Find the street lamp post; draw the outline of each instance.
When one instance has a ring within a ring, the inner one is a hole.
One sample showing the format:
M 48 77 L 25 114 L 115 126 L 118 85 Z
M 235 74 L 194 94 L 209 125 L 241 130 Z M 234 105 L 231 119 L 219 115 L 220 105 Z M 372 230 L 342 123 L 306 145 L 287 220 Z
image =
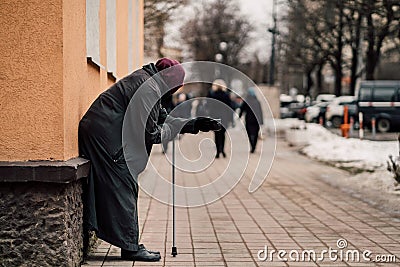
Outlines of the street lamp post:
M 216 54 L 215 57 L 216 62 L 223 64 L 226 64 L 227 59 L 225 58 L 227 57 L 226 52 L 228 45 L 226 42 L 223 41 L 219 43 L 218 47 L 219 53 Z M 218 67 L 216 71 L 216 77 L 223 76 L 223 75 L 221 72 L 220 67 Z M 224 77 L 219 77 L 222 78 Z
M 276 35 L 278 34 L 277 27 L 277 23 L 276 4 L 277 6 L 276 0 L 273 0 L 273 23 L 273 28 L 269 28 L 268 31 L 273 34 L 272 35 L 271 53 L 270 60 L 269 79 L 269 85 L 273 86 L 275 83 L 275 79 L 274 75 L 275 69 L 275 51 Z

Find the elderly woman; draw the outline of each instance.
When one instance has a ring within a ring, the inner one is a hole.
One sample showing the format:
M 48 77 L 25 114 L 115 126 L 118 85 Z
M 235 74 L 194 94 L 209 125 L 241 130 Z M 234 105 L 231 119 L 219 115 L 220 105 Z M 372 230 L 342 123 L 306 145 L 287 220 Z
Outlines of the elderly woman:
M 151 63 L 123 78 L 100 95 L 93 103 L 80 122 L 79 129 L 79 148 L 81 156 L 91 160 L 91 167 L 87 184 L 84 189 L 84 227 L 86 231 L 93 230 L 98 237 L 121 248 L 121 259 L 139 261 L 160 261 L 160 253 L 148 250 L 143 245 L 138 243 L 139 237 L 137 204 L 138 194 L 138 176 L 145 168 L 153 144 L 173 139 L 178 132 L 195 134 L 201 131 L 218 130 L 219 126 L 214 120 L 208 118 L 192 119 L 167 118 L 166 114 L 162 111 L 161 98 L 167 98 L 182 86 L 185 74 L 184 70 L 178 61 L 164 58 L 159 60 L 155 64 Z M 122 127 L 128 107 L 134 111 L 137 117 L 146 116 L 140 120 L 146 122 L 142 125 L 136 124 L 131 134 L 136 137 L 129 140 L 133 142 L 130 146 L 138 149 L 130 152 L 131 157 L 126 159 L 122 147 Z M 140 95 L 133 102 L 134 107 L 129 106 L 132 98 L 136 95 Z M 134 168 L 128 169 L 127 160 L 132 161 Z M 139 139 L 141 132 L 144 140 Z M 147 86 L 141 87 L 145 82 Z

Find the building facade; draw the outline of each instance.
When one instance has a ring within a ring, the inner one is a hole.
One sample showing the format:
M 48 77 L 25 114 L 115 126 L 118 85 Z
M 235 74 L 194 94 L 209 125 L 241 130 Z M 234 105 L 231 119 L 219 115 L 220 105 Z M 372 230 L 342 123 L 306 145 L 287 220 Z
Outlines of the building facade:
M 0 5 L 0 116 L 0 220 L 2 227 L 0 231 L 0 265 L 34 265 L 71 266 L 79 265 L 82 257 L 82 218 L 81 188 L 90 163 L 78 157 L 78 123 L 95 98 L 117 80 L 143 65 L 143 0 L 57 0 L 1 0 Z

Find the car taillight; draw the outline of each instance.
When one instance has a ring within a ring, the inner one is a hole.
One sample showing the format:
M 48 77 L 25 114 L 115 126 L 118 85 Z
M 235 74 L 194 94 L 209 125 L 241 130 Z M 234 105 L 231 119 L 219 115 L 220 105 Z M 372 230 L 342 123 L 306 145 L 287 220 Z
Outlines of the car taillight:
M 303 110 L 302 108 L 300 112 L 303 114 L 305 114 L 307 112 L 307 108 L 303 108 Z

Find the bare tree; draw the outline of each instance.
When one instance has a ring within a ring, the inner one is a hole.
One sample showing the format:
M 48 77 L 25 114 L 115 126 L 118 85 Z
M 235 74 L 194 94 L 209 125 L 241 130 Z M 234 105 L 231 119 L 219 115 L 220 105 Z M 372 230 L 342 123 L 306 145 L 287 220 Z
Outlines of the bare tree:
M 381 0 L 377 1 L 373 0 L 363 0 L 362 2 L 364 15 L 365 14 L 367 23 L 366 28 L 367 49 L 366 54 L 366 80 L 373 80 L 375 70 L 380 58 L 382 46 L 386 37 L 400 33 L 400 26 L 399 22 L 400 18 L 400 4 L 398 0 Z
M 314 1 L 314 3 L 317 7 L 309 16 L 310 23 L 310 28 L 318 48 L 323 56 L 323 60 L 328 62 L 334 71 L 335 75 L 335 84 L 334 89 L 337 96 L 342 95 L 342 83 L 344 63 L 343 58 L 343 49 L 346 44 L 344 39 L 345 33 L 345 24 L 344 20 L 345 8 L 345 0 L 330 1 L 326 0 L 327 1 Z
M 364 16 L 361 2 L 356 0 L 352 0 L 347 2 L 345 8 L 346 8 L 344 12 L 345 26 L 346 31 L 345 32 L 346 43 L 350 46 L 351 50 L 350 75 L 350 94 L 353 95 L 355 94 L 356 80 L 361 76 L 361 72 L 359 71 L 360 61 L 359 63 L 360 55 L 361 36 L 362 30 L 362 23 Z
M 239 66 L 240 60 L 240 55 L 243 49 L 247 44 L 249 40 L 249 33 L 252 29 L 245 17 L 240 14 L 238 6 L 227 0 L 217 0 L 201 7 L 196 10 L 196 18 L 190 19 L 182 28 L 182 39 L 189 47 L 195 60 L 201 60 L 216 61 L 215 55 L 221 54 L 220 62 L 235 67 Z
M 335 72 L 335 94 L 340 95 L 342 90 L 341 84 L 344 71 L 350 70 L 351 85 L 350 83 L 351 95 L 355 92 L 356 81 L 364 71 L 368 80 L 374 79 L 374 73 L 382 52 L 400 54 L 400 2 L 396 0 L 339 0 L 335 1 L 325 0 L 289 0 L 289 9 L 287 20 L 289 27 L 289 33 L 284 38 L 288 51 L 285 53 L 289 62 L 301 63 L 308 81 L 307 91 L 312 83 L 310 72 L 316 72 L 318 80 L 321 80 L 321 67 L 328 62 Z M 361 64 L 360 59 L 365 59 L 365 69 L 360 69 Z M 347 47 L 351 52 L 350 56 L 344 52 Z M 317 81 L 318 89 L 322 83 Z M 365 54 L 361 54 L 365 50 Z
M 311 3 L 305 0 L 291 0 L 289 3 L 289 8 L 288 13 L 285 19 L 287 21 L 288 29 L 288 33 L 282 36 L 282 40 L 285 44 L 286 50 L 286 64 L 291 65 L 299 65 L 303 67 L 303 71 L 306 77 L 306 83 L 305 94 L 310 95 L 311 87 L 315 84 L 312 78 L 313 71 L 317 70 L 317 74 L 320 74 L 323 66 L 328 61 L 329 49 L 332 45 L 328 42 L 330 38 L 327 38 L 324 24 L 321 21 L 321 12 L 322 8 L 319 3 Z M 318 91 L 322 91 L 322 79 L 320 75 L 317 75 L 317 86 Z
M 144 28 L 145 44 L 144 48 L 146 55 L 154 55 L 157 57 L 163 57 L 161 49 L 164 44 L 165 31 L 165 27 L 166 23 L 170 20 L 170 18 L 177 9 L 187 4 L 187 0 L 144 0 Z

